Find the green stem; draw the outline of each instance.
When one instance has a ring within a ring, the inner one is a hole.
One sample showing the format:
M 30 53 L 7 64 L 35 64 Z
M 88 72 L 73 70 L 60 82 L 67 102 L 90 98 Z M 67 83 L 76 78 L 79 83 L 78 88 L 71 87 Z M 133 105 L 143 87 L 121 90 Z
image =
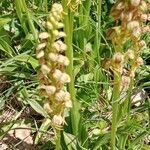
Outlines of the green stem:
M 115 73 L 114 78 L 114 83 L 113 94 L 112 113 L 112 122 L 111 137 L 111 150 L 115 150 L 116 143 L 116 139 L 117 125 L 117 121 L 118 111 L 119 103 L 118 103 L 120 92 L 120 80 L 121 82 L 120 77 L 121 79 L 120 75 L 117 74 L 117 76 Z
M 70 62 L 69 66 L 67 68 L 67 72 L 69 75 L 71 79 L 71 81 L 68 85 L 68 90 L 70 93 L 73 105 L 73 108 L 71 110 L 71 118 L 73 134 L 76 135 L 77 135 L 78 129 L 78 125 L 80 117 L 79 119 L 77 115 L 78 111 L 77 104 L 75 93 L 74 78 L 74 74 L 73 69 L 74 71 L 73 64 L 73 49 L 72 44 L 73 28 L 73 23 L 74 17 L 73 12 L 70 11 L 67 5 L 67 1 L 66 0 L 62 0 L 62 6 L 63 4 L 64 11 L 66 14 L 65 18 L 64 19 L 65 26 L 64 30 L 67 36 L 65 39 L 65 42 L 67 46 L 68 47 L 66 52 L 66 56 L 69 58 Z
M 29 26 L 31 31 L 33 35 L 35 40 L 39 39 L 38 38 L 38 35 L 33 23 L 33 19 L 32 19 L 29 11 L 26 4 L 25 0 L 22 0 L 23 5 L 26 13 Z
M 56 130 L 56 140 L 55 138 L 56 142 L 56 145 L 55 150 L 60 150 L 60 146 L 61 148 L 60 143 L 60 130 Z

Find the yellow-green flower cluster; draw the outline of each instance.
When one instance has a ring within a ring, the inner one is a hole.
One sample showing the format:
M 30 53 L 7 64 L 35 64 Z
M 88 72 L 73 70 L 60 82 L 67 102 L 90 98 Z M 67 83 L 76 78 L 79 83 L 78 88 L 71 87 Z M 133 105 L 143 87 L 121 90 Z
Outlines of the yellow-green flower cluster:
M 52 118 L 52 125 L 55 127 L 61 127 L 64 123 L 65 122 L 64 117 L 64 112 L 65 108 L 69 108 L 73 106 L 72 105 L 70 94 L 65 90 L 65 86 L 64 85 L 70 82 L 70 76 L 65 72 L 65 68 L 69 65 L 69 59 L 65 56 L 65 52 L 67 48 L 66 44 L 62 41 L 64 40 L 63 38 L 67 35 L 63 31 L 63 29 L 64 25 L 62 21 L 63 19 L 63 8 L 61 4 L 53 3 L 52 8 L 48 18 L 48 21 L 44 24 L 46 24 L 47 32 L 43 32 L 39 34 L 39 43 L 36 50 L 37 52 L 37 57 L 41 66 L 40 71 L 39 78 L 41 82 L 41 84 L 40 88 L 44 97 L 46 98 L 46 102 L 44 104 L 44 109 L 49 113 Z
M 81 5 L 81 0 L 68 0 L 68 4 L 67 4 L 71 10 L 71 11 L 75 11 L 78 7 L 80 3 Z
M 111 40 L 115 50 L 115 54 L 110 62 L 112 71 L 116 74 L 121 75 L 122 77 L 122 87 L 126 89 L 130 83 L 130 79 L 134 79 L 136 69 L 141 65 L 143 65 L 143 60 L 140 56 L 141 50 L 146 47 L 146 45 L 145 41 L 141 39 L 141 38 L 143 34 L 149 32 L 150 34 L 150 28 L 147 24 L 150 20 L 150 13 L 149 15 L 148 10 L 150 7 L 150 1 L 144 0 L 128 0 L 130 1 L 123 0 L 119 0 L 114 6 L 111 11 L 111 15 L 112 15 L 116 22 L 116 26 L 110 29 L 109 28 L 108 35 L 109 39 Z M 127 42 L 131 44 L 130 45 L 128 49 L 124 49 L 125 45 Z M 128 85 L 125 87 L 126 83 Z

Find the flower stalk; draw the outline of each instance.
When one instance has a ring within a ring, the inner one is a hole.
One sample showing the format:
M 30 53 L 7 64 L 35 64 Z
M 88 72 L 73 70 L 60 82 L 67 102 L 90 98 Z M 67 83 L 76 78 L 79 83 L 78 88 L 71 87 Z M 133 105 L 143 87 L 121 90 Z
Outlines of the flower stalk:
M 63 40 L 66 36 L 66 34 L 63 30 L 64 27 L 63 18 L 64 13 L 62 5 L 57 3 L 52 4 L 52 8 L 47 21 L 45 25 L 47 30 L 46 32 L 43 32 L 39 34 L 39 43 L 36 49 L 37 51 L 37 57 L 39 61 L 41 67 L 39 75 L 39 79 L 41 82 L 40 90 L 41 88 L 41 94 L 45 97 L 44 108 L 51 118 L 51 124 L 54 129 L 56 138 L 56 150 L 60 150 L 60 131 L 63 126 L 65 122 L 65 117 L 64 113 L 67 108 L 71 108 L 72 106 L 72 102 L 71 98 L 70 93 L 66 90 L 65 85 L 71 81 L 70 74 L 69 76 L 66 72 L 66 67 L 69 65 L 70 61 L 66 55 L 65 57 L 65 52 L 67 49 L 67 45 L 63 42 L 62 38 Z

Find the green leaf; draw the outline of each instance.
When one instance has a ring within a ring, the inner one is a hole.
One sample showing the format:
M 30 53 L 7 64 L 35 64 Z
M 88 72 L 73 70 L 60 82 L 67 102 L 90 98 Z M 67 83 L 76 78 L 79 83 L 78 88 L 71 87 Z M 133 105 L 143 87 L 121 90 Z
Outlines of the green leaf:
M 47 113 L 46 112 L 39 103 L 35 100 L 27 99 L 28 104 L 37 112 L 46 118 L 48 117 Z

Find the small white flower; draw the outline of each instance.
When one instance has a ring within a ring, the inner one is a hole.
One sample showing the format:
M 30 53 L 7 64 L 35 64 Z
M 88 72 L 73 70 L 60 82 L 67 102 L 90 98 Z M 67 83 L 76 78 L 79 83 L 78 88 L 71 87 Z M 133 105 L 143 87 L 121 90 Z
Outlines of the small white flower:
M 53 44 L 53 46 L 57 51 L 58 52 L 62 52 L 66 50 L 67 48 L 66 44 L 65 44 L 60 40 L 59 40 Z
M 49 34 L 47 32 L 43 32 L 39 34 L 39 38 L 42 40 L 44 40 L 48 38 L 49 36 Z
M 44 103 L 44 107 L 43 107 L 46 112 L 48 113 L 52 113 L 53 111 L 51 107 L 50 106 L 49 102 L 45 102 L 47 103 Z
M 116 7 L 117 10 L 121 10 L 125 8 L 125 6 L 124 2 L 119 2 L 117 6 Z
M 132 34 L 134 37 L 139 38 L 142 32 L 140 27 L 136 27 L 138 28 L 134 28 Z
M 44 49 L 46 47 L 46 43 L 42 43 L 38 44 L 38 45 L 36 49 L 38 51 Z
M 58 63 L 60 63 L 66 66 L 70 65 L 69 64 L 69 59 L 66 57 L 62 55 L 58 55 L 58 60 L 57 58 Z
M 43 64 L 41 67 L 41 70 L 44 75 L 47 75 L 51 70 L 47 65 Z
M 60 70 L 56 69 L 53 74 L 54 79 L 59 80 L 60 80 L 60 79 L 62 75 L 63 74 Z
M 60 102 L 64 101 L 65 92 L 62 90 L 61 90 L 55 94 L 55 99 Z
M 61 4 L 55 3 L 54 3 L 52 7 L 52 11 L 51 9 L 52 12 L 57 12 L 59 16 L 60 15 L 61 15 L 63 11 L 63 8 Z
M 48 95 L 52 95 L 53 94 L 56 92 L 56 87 L 54 86 L 45 86 L 45 90 Z
M 39 59 L 43 57 L 44 55 L 44 51 L 42 49 L 37 55 L 38 60 Z
M 146 14 L 142 14 L 141 16 L 141 20 L 144 22 L 146 22 L 148 18 L 148 15 Z
M 60 31 L 57 36 L 57 39 L 66 37 L 66 33 L 61 31 Z
M 135 56 L 134 55 L 134 51 L 130 49 L 128 49 L 127 54 L 129 58 L 129 59 L 133 60 Z
M 144 64 L 144 62 L 142 58 L 140 57 L 138 57 L 137 62 L 137 63 L 139 66 Z
M 142 0 L 131 0 L 131 5 L 135 6 L 135 7 L 139 5 L 141 1 Z
M 70 100 L 65 102 L 65 107 L 70 108 L 72 107 L 72 101 Z
M 142 0 L 140 6 L 140 10 L 144 12 L 146 12 L 148 10 L 147 3 L 143 0 Z
M 142 48 L 146 48 L 146 42 L 143 40 L 142 40 L 139 42 L 139 46 Z
M 131 31 L 132 30 L 135 28 L 139 28 L 139 22 L 137 21 L 130 21 L 127 25 L 127 29 Z
M 60 115 L 54 115 L 53 119 L 52 120 L 52 124 L 55 126 L 59 126 L 63 125 L 65 121 L 64 122 L 64 118 Z
M 60 78 L 61 79 L 59 79 L 62 84 L 67 83 L 71 82 L 70 81 L 70 76 L 68 74 L 64 73 L 63 73 Z
M 49 53 L 49 59 L 54 62 L 56 62 L 58 59 L 58 54 L 53 53 Z

